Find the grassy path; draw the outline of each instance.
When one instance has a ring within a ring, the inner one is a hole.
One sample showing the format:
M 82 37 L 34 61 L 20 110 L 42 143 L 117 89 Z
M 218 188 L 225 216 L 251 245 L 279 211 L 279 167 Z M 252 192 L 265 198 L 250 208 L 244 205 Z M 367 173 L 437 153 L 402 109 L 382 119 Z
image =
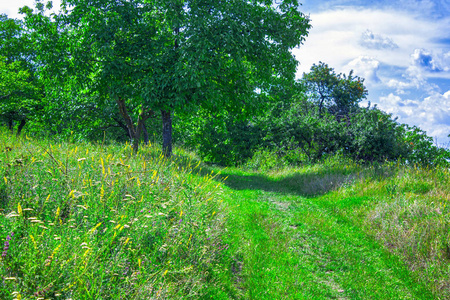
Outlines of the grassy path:
M 434 299 L 431 293 L 411 275 L 406 266 L 396 257 L 390 254 L 380 245 L 360 229 L 338 215 L 324 203 L 321 197 L 304 197 L 301 186 L 296 190 L 283 181 L 238 171 L 228 171 L 226 199 L 231 208 L 231 216 L 228 222 L 230 243 L 236 247 L 230 269 L 230 285 L 236 287 L 222 294 L 209 295 L 216 300 L 220 295 L 224 298 L 251 299 Z

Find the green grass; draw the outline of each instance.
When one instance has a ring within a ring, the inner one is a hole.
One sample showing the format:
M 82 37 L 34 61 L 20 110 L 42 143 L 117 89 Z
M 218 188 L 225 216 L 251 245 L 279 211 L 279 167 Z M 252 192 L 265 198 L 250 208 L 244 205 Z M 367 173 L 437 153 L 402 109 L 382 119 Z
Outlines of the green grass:
M 345 161 L 338 164 L 332 162 L 292 169 L 285 168 L 264 174 L 236 169 L 222 171 L 229 177 L 225 182 L 233 196 L 228 198 L 232 216 L 229 220 L 230 238 L 235 245 L 242 245 L 240 249 L 243 268 L 242 298 L 256 299 L 448 299 L 450 278 L 450 247 L 449 172 L 443 169 L 429 170 L 387 164 L 364 167 Z
M 76 145 L 64 143 L 56 144 L 16 139 L 3 133 L 0 137 L 0 237 L 3 250 L 0 266 L 0 299 L 104 299 L 197 298 L 216 279 L 209 276 L 214 265 L 218 263 L 222 253 L 215 245 L 224 233 L 224 213 L 220 195 L 222 187 L 209 176 L 197 176 L 198 167 L 189 161 L 166 161 L 157 149 L 149 148 L 132 157 L 130 146 L 110 146 Z
M 432 170 L 389 164 L 362 166 L 342 158 L 330 159 L 320 164 L 281 168 L 259 172 L 239 168 L 223 169 L 202 164 L 190 153 L 178 148 L 173 159 L 165 160 L 157 148 L 149 146 L 133 157 L 129 146 L 78 145 L 16 139 L 8 134 L 0 134 L 0 238 L 4 246 L 9 238 L 6 254 L 0 262 L 0 299 L 384 299 L 450 299 L 450 175 L 447 169 Z

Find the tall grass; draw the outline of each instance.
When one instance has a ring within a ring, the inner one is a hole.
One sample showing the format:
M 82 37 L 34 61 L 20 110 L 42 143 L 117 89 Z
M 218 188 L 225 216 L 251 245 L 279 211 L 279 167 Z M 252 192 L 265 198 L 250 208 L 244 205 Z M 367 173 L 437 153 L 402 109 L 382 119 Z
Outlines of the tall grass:
M 0 241 L 2 245 L 2 254 L 0 262 L 0 299 L 155 299 L 198 298 L 217 283 L 211 275 L 212 270 L 227 250 L 227 245 L 221 245 L 226 213 L 221 198 L 222 184 L 213 180 L 214 175 L 197 176 L 199 165 L 188 159 L 180 160 L 166 160 L 157 148 L 149 147 L 133 156 L 131 146 L 55 143 L 16 138 L 5 133 L 0 133 Z

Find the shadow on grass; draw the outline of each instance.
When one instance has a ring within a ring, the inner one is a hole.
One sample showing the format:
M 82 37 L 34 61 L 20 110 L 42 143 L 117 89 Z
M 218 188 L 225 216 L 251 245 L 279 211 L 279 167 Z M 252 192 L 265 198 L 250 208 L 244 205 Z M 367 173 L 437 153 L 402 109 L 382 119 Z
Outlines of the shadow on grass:
M 348 184 L 356 178 L 356 175 L 352 174 L 321 172 L 295 173 L 279 179 L 272 179 L 267 176 L 259 174 L 245 175 L 223 172 L 218 177 L 223 180 L 225 185 L 235 190 L 260 190 L 284 194 L 293 194 L 305 197 L 314 197 L 322 195 L 335 190 L 346 184 Z
M 214 180 L 221 182 L 233 190 L 260 190 L 270 192 L 285 194 L 298 195 L 304 197 L 314 197 L 326 194 L 354 181 L 358 176 L 356 171 L 351 172 L 347 169 L 338 168 L 331 168 L 319 171 L 309 171 L 306 173 L 298 172 L 275 179 L 263 174 L 257 173 L 246 172 L 236 169 L 227 169 L 202 163 L 188 156 L 178 155 L 175 160 L 176 165 L 189 169 L 193 166 L 198 166 L 193 172 L 201 176 L 211 176 L 212 171 L 215 175 Z

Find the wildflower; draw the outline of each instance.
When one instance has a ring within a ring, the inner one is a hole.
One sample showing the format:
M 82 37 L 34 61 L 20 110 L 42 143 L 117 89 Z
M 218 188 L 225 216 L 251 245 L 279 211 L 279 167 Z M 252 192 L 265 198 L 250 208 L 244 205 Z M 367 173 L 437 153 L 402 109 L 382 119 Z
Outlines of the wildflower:
M 6 257 L 7 256 L 7 252 L 9 248 L 9 242 L 7 241 L 5 241 L 3 250 L 4 250 L 2 253 L 2 258 Z
M 4 242 L 4 246 L 3 251 L 1 257 L 4 258 L 7 256 L 8 252 L 8 251 L 10 247 L 9 241 L 11 240 L 14 235 L 14 233 L 12 233 L 6 237 L 6 241 Z

